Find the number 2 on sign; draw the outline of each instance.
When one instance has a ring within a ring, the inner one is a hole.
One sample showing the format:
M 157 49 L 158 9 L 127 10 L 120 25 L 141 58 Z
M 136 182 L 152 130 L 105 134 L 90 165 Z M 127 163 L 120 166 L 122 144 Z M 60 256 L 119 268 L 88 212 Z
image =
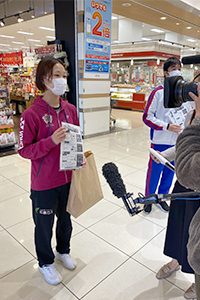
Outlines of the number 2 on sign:
M 102 36 L 102 31 L 99 30 L 100 26 L 101 28 L 102 22 L 102 15 L 98 12 L 94 12 L 92 18 L 94 19 L 98 19 L 98 21 L 94 27 L 93 26 L 92 33 L 95 35 Z

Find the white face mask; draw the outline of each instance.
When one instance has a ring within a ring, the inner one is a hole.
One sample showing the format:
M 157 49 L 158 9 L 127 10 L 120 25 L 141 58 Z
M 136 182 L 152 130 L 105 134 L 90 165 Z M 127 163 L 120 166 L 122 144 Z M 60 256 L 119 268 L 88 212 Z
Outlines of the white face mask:
M 182 74 L 180 70 L 174 70 L 170 72 L 169 73 L 169 77 L 178 76 L 182 76 Z
M 53 80 L 52 78 L 53 88 L 50 87 L 46 85 L 47 89 L 51 91 L 54 95 L 59 96 L 63 95 L 68 89 L 67 79 L 63 78 L 54 78 Z

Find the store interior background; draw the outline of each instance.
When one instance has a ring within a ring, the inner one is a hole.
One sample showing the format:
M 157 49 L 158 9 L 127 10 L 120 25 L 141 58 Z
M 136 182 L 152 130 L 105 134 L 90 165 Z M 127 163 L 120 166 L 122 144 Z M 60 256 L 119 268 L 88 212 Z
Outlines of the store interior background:
M 162 71 L 162 64 L 167 57 L 156 55 L 145 55 L 135 56 L 134 53 L 139 53 L 148 51 L 165 53 L 182 57 L 186 55 L 194 55 L 200 53 L 200 40 L 199 13 L 200 5 L 199 1 L 190 0 L 176 1 L 132 1 L 125 2 L 121 0 L 113 0 L 112 28 L 112 43 L 110 104 L 111 108 L 110 131 L 112 132 L 141 126 L 141 113 L 143 110 L 149 94 L 156 85 L 162 84 L 163 80 Z M 55 40 L 54 16 L 54 5 L 52 0 L 38 1 L 10 1 L 0 1 L 1 14 L 0 17 L 0 52 L 10 52 L 23 51 L 24 67 L 13 66 L 7 68 L 9 72 L 13 74 L 13 79 L 11 83 L 9 81 L 9 90 L 17 91 L 21 95 L 18 83 L 28 86 L 28 90 L 21 93 L 29 92 L 34 98 L 34 76 L 36 63 L 34 49 L 47 45 L 47 41 L 51 41 Z M 188 66 L 183 68 L 183 77 L 190 81 L 199 69 L 199 66 Z M 5 68 L 1 68 L 1 86 L 8 84 L 4 79 Z M 23 17 L 24 21 L 18 23 L 17 17 Z M 18 125 L 18 118 L 14 117 L 16 129 Z M 25 107 L 18 105 L 20 114 Z M 17 16 L 16 12 L 24 11 L 28 11 Z M 126 58 L 120 55 L 126 53 Z M 14 16 L 7 18 L 5 16 Z

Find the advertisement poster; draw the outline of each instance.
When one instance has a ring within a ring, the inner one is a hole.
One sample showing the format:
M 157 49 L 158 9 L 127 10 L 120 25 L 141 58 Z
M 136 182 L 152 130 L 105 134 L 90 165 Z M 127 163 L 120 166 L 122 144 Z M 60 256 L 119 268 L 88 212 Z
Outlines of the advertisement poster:
M 111 42 L 111 27 L 112 5 L 112 0 L 99 0 L 95 1 L 91 0 L 85 0 L 85 13 L 84 26 L 85 30 L 84 35 L 85 42 L 84 73 L 84 78 L 109 78 L 110 64 Z

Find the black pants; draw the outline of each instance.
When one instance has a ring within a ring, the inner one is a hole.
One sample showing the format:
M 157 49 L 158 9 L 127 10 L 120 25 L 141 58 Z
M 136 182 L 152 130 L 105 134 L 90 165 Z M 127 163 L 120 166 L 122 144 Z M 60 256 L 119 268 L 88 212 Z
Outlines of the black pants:
M 72 225 L 70 215 L 66 210 L 67 201 L 69 192 L 70 184 L 69 184 L 52 189 L 43 191 L 31 191 L 32 207 L 33 218 L 35 225 L 35 244 L 37 256 L 39 263 L 40 267 L 47 264 L 52 264 L 55 257 L 51 245 L 52 234 L 52 230 L 54 222 L 55 215 L 57 216 L 56 237 L 57 243 L 56 250 L 62 254 L 70 252 L 70 242 L 72 230 Z

